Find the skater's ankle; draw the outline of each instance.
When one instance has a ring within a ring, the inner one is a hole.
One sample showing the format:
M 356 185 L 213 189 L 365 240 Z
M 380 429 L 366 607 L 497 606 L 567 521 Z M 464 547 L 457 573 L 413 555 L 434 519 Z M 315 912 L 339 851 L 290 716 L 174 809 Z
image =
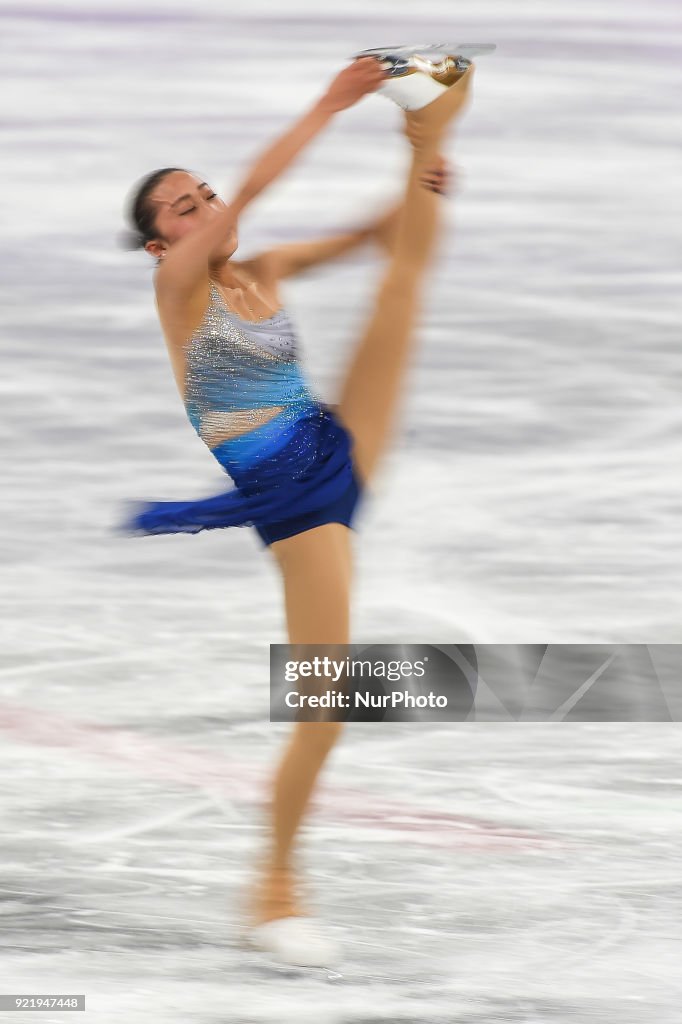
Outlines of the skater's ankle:
M 473 63 L 464 75 L 453 85 L 443 90 L 440 96 L 424 106 L 414 109 L 404 110 L 405 122 L 404 132 L 414 148 L 420 151 L 433 147 L 438 147 L 449 132 L 454 121 L 458 119 L 468 104 L 474 68 Z
M 278 857 L 267 857 L 260 862 L 259 873 L 262 879 L 271 879 L 290 880 L 296 872 L 294 866 L 289 859 L 282 859 Z
M 306 912 L 300 903 L 295 893 L 291 890 L 284 892 L 280 890 L 266 890 L 260 892 L 256 900 L 252 917 L 254 926 L 286 918 L 307 916 Z
M 252 918 L 255 925 L 287 917 L 304 916 L 305 912 L 301 907 L 296 890 L 296 885 L 291 865 L 285 862 L 276 862 L 268 861 L 263 863 L 252 893 Z
M 442 151 L 444 137 L 446 133 L 445 126 L 434 126 L 425 121 L 418 111 L 404 111 L 404 134 L 408 140 L 413 151 L 417 154 L 428 154 L 429 158 Z

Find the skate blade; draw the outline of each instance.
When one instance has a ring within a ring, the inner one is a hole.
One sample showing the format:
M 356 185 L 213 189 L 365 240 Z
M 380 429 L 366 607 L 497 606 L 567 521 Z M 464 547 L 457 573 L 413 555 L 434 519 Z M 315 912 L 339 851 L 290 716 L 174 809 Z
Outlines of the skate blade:
M 496 44 L 472 44 L 439 43 L 435 44 L 386 46 L 364 50 L 354 54 L 352 59 L 367 56 L 403 57 L 416 56 L 438 56 L 443 57 L 447 56 L 469 58 L 490 53 L 496 50 Z
M 281 978 L 308 978 L 333 984 L 345 982 L 345 975 L 334 969 L 323 967 L 308 967 L 283 964 L 273 958 L 269 957 L 267 953 L 256 950 L 251 950 L 244 966 L 249 966 L 266 975 Z

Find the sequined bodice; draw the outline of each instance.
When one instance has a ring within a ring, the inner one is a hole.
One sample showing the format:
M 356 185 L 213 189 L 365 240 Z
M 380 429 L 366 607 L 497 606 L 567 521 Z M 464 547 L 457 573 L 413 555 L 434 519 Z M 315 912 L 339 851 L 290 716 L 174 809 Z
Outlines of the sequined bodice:
M 244 321 L 228 310 L 217 287 L 211 282 L 209 303 L 202 322 L 192 335 L 187 346 L 184 402 L 188 417 L 198 434 L 205 440 L 219 417 L 222 425 L 229 423 L 228 413 L 241 413 L 241 423 L 245 412 L 308 402 L 312 396 L 299 365 L 297 339 L 294 327 L 287 312 L 282 309 L 266 320 L 255 322 Z

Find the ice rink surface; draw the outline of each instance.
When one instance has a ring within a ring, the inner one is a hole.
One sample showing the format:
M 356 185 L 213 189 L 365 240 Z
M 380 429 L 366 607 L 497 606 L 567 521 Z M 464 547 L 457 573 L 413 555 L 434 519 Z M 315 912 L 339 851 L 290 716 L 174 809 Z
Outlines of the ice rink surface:
M 115 247 L 127 191 L 144 172 L 166 165 L 187 166 L 227 192 L 261 149 L 317 98 L 327 80 L 358 48 L 414 41 L 496 42 L 499 51 L 478 61 L 474 103 L 448 147 L 460 188 L 447 202 L 448 231 L 427 291 L 418 347 L 396 438 L 355 537 L 357 572 L 352 639 L 380 643 L 680 643 L 681 570 L 679 160 L 682 16 L 673 2 L 447 3 L 311 3 L 45 2 L 0 4 L 3 65 L 2 445 L 2 528 L 0 993 L 86 993 L 87 1022 L 280 1024 L 493 1024 L 678 1024 L 680 1012 L 682 775 L 679 725 L 672 722 L 355 725 L 332 756 L 302 843 L 314 907 L 345 948 L 339 977 L 279 973 L 236 943 L 239 902 L 263 837 L 265 788 L 287 730 L 268 722 L 268 644 L 285 640 L 281 585 L 254 532 L 237 529 L 179 537 L 122 538 L 113 531 L 127 499 L 180 499 L 217 493 L 230 483 L 186 421 L 154 311 L 151 260 Z M 397 108 L 372 96 L 340 116 L 242 223 L 240 254 L 360 224 L 398 196 L 408 160 Z M 306 368 L 318 392 L 331 402 L 380 278 L 381 259 L 370 250 L 287 284 L 285 299 L 299 326 Z M 70 1021 L 72 1015 L 43 1013 L 40 1021 Z M 32 1016 L 7 1012 L 1 1024 Z

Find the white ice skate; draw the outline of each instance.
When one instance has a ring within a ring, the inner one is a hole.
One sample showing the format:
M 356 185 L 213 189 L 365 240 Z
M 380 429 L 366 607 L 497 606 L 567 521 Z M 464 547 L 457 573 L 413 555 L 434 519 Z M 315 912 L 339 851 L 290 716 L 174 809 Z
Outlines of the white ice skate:
M 353 55 L 354 59 L 366 56 L 379 57 L 387 72 L 388 79 L 377 91 L 388 97 L 404 110 L 419 110 L 435 100 L 461 77 L 471 65 L 470 57 L 493 52 L 496 48 L 496 44 L 464 44 L 445 43 L 405 46 L 382 47 L 362 51 Z
M 321 934 L 315 922 L 309 918 L 294 916 L 274 920 L 255 926 L 249 930 L 248 937 L 250 944 L 261 951 L 269 954 L 280 964 L 298 967 L 331 968 L 338 962 L 339 950 L 329 938 Z

